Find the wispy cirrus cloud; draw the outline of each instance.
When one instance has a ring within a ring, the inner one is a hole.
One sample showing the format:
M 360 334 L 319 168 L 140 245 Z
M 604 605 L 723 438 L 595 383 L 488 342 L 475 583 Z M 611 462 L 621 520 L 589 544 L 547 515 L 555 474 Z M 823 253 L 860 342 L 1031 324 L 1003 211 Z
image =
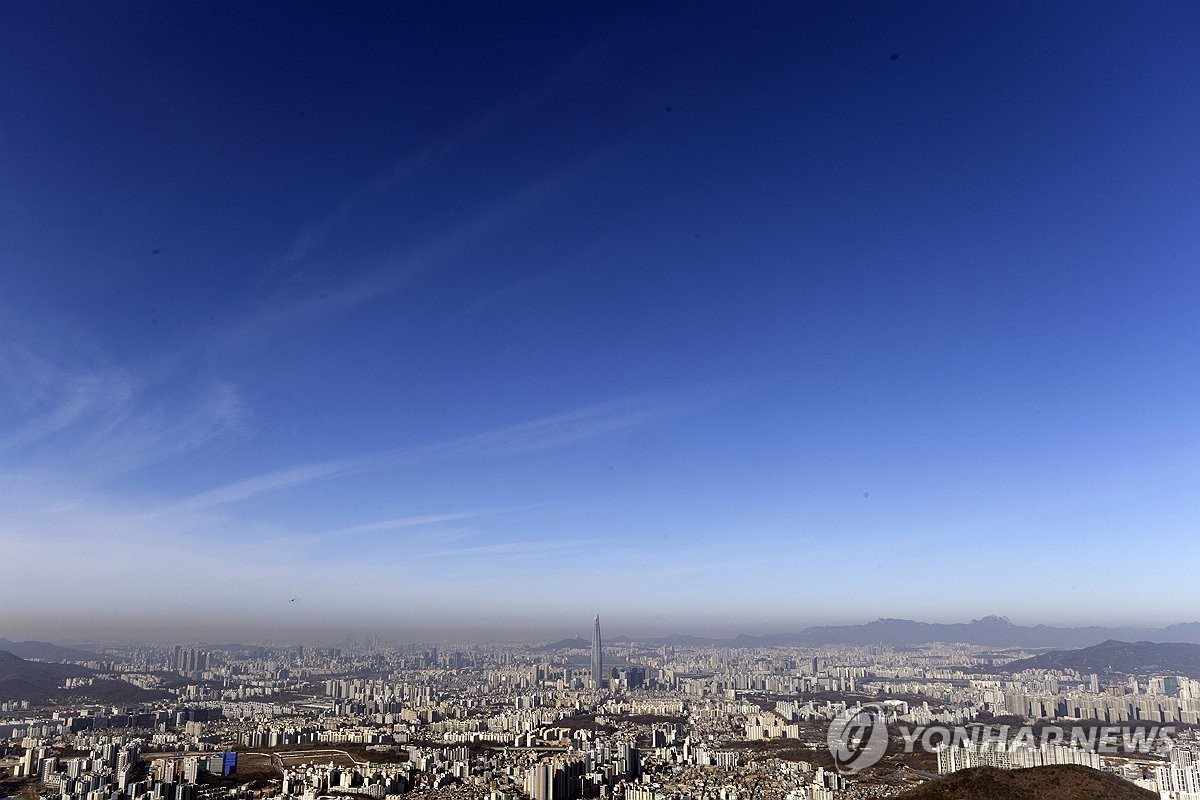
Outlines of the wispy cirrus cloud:
M 569 446 L 592 439 L 631 430 L 697 410 L 717 400 L 726 391 L 709 387 L 671 395 L 650 395 L 627 398 L 587 406 L 464 437 L 420 446 L 379 451 L 359 456 L 291 467 L 255 476 L 196 494 L 181 501 L 180 506 L 191 509 L 205 508 L 238 502 L 271 492 L 284 490 L 314 482 L 378 469 L 411 465 L 434 460 L 515 456 Z
M 396 531 L 420 531 L 420 542 L 427 544 L 434 542 L 445 543 L 472 537 L 474 532 L 464 528 L 442 529 L 433 534 L 428 530 L 447 523 L 481 518 L 508 512 L 517 509 L 484 509 L 455 512 L 410 515 L 379 520 L 310 533 L 269 538 L 261 542 L 262 546 L 273 547 L 283 545 L 291 546 L 307 543 L 320 543 Z
M 520 93 L 508 103 L 484 113 L 443 139 L 420 148 L 399 158 L 387 169 L 356 187 L 342 198 L 327 216 L 299 230 L 289 244 L 283 261 L 290 264 L 302 261 L 333 236 L 361 210 L 420 173 L 427 171 L 485 137 L 511 120 L 547 101 L 573 78 L 596 64 L 607 47 L 605 39 L 599 39 L 582 48 L 535 87 Z
M 491 515 L 500 512 L 488 510 L 469 511 L 407 516 L 348 526 L 313 534 L 316 538 L 336 538 L 376 532 L 421 526 L 450 521 L 455 521 Z
M 236 502 L 260 495 L 290 488 L 337 476 L 350 474 L 369 468 L 369 458 L 349 458 L 298 466 L 256 476 L 193 495 L 180 503 L 159 511 L 162 512 L 179 508 L 202 509 Z
M 124 375 L 116 374 L 102 375 L 93 372 L 72 375 L 60 374 L 57 389 L 46 388 L 46 406 L 37 409 L 0 435 L 0 450 L 17 450 L 55 436 L 92 416 L 106 416 L 119 409 L 127 402 L 132 391 Z
M 401 289 L 420 276 L 445 267 L 495 233 L 516 222 L 561 189 L 570 176 L 565 173 L 547 176 L 503 197 L 442 236 L 400 252 L 386 262 L 341 283 L 298 295 L 284 292 L 268 298 L 221 331 L 200 333 L 187 345 L 155 356 L 152 365 L 113 365 L 86 335 L 76 331 L 68 347 L 41 329 L 14 328 L 8 320 L 0 334 L 0 457 L 36 447 L 39 456 L 69 470 L 121 473 L 193 450 L 215 439 L 243 432 L 252 415 L 232 383 L 213 377 L 197 377 L 189 372 L 197 355 L 225 355 L 267 339 L 303 322 L 341 313 Z M 199 508 L 373 466 L 370 457 L 289 469 L 193 498 Z M 400 452 L 379 455 L 394 459 L 413 454 Z M 37 351 L 24 342 L 48 342 Z
M 264 300 L 220 332 L 202 337 L 195 342 L 194 350 L 236 351 L 263 341 L 296 324 L 344 312 L 403 289 L 427 274 L 446 268 L 490 237 L 525 218 L 559 192 L 572 178 L 574 171 L 568 170 L 546 176 L 506 195 L 443 234 L 421 244 L 404 248 L 382 262 L 339 284 L 306 291 L 284 290 Z
M 425 551 L 414 554 L 414 558 L 428 559 L 443 558 L 461 558 L 499 556 L 525 556 L 583 548 L 596 544 L 598 540 L 586 539 L 552 539 L 508 541 L 464 547 Z
M 84 353 L 54 347 L 52 338 L 40 351 L 24 343 L 40 339 L 29 333 L 0 343 L 0 402 L 6 410 L 0 425 L 0 457 L 27 467 L 50 466 L 59 471 L 114 475 L 187 452 L 218 438 L 240 432 L 249 415 L 234 386 L 215 379 L 191 378 L 183 392 L 156 392 L 158 377 L 111 364 L 96 352 Z
M 544 285 L 565 272 L 560 269 L 556 269 L 511 283 L 485 295 L 472 302 L 446 319 L 445 324 L 451 326 L 458 324 L 496 306 L 528 293 Z

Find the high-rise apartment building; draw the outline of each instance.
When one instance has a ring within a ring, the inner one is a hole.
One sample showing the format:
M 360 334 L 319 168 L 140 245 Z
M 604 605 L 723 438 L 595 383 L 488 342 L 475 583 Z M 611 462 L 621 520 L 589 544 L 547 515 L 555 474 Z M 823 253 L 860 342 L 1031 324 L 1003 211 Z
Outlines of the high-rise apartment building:
M 602 645 L 599 615 L 597 614 L 594 619 L 592 639 L 591 666 L 591 675 L 593 683 L 596 688 L 600 688 L 602 684 L 603 661 L 602 656 Z

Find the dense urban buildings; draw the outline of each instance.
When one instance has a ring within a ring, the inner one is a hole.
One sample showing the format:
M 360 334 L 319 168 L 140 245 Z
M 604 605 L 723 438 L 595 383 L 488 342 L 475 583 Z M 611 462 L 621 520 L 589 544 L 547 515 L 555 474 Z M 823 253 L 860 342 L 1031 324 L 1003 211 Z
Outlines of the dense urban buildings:
M 31 668 L 75 669 L 40 696 L 7 700 L 0 709 L 1 773 L 12 791 L 30 791 L 61 800 L 212 800 L 226 797 L 315 799 L 360 794 L 379 800 L 407 798 L 682 800 L 686 798 L 826 800 L 892 796 L 933 777 L 983 765 L 1011 769 L 1065 763 L 1104 771 L 1179 800 L 1200 800 L 1200 744 L 1189 726 L 1200 722 L 1200 681 L 1178 674 L 1083 674 L 1067 669 L 1004 669 L 1032 652 L 949 643 L 913 647 L 847 645 L 750 647 L 620 640 L 606 667 L 597 614 L 591 642 L 387 644 L 378 637 L 330 645 L 206 645 L 198 643 L 109 647 L 83 662 L 20 661 Z M 878 764 L 857 774 L 838 772 L 826 736 L 838 716 L 868 703 L 877 708 L 892 734 L 888 750 Z M 1104 752 L 1093 739 L 998 744 L 1000 729 L 1093 722 L 1114 726 L 1132 720 L 1164 732 L 1140 752 Z M 919 732 L 932 726 L 963 732 L 963 741 L 931 739 L 920 746 Z

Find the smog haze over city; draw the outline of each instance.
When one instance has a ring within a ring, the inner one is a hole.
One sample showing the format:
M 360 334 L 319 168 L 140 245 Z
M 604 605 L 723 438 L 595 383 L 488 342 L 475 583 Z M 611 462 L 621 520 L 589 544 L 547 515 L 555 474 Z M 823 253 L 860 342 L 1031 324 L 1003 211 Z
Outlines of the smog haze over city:
M 346 4 L 342 3 L 6 3 L 0 12 L 0 538 L 4 562 L 4 636 L 73 643 L 213 641 L 332 642 L 380 635 L 388 641 L 588 639 L 598 611 L 608 636 L 780 634 L 889 617 L 953 624 L 998 613 L 1021 625 L 1163 626 L 1200 619 L 1190 578 L 1199 555 L 1200 187 L 1197 6 L 1187 3 Z

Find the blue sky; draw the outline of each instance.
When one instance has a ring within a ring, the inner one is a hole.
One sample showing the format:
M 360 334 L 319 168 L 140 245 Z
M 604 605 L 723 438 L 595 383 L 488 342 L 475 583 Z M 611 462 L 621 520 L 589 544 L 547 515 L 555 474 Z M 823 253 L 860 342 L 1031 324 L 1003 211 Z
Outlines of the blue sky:
M 1197 562 L 1200 257 L 1200 95 L 1194 89 L 1197 7 L 1188 3 L 792 4 L 664 6 L 516 4 L 485 14 L 470 4 L 122 4 L 56 8 L 25 2 L 0 9 L 0 505 L 7 605 L 26 634 L 217 628 L 233 616 L 246 631 L 379 630 L 401 636 L 462 633 L 575 634 L 599 610 L 614 633 L 757 633 L 894 615 L 949 622 L 995 612 L 1029 623 L 1173 622 L 1200 616 L 1187 592 L 1145 591 Z

